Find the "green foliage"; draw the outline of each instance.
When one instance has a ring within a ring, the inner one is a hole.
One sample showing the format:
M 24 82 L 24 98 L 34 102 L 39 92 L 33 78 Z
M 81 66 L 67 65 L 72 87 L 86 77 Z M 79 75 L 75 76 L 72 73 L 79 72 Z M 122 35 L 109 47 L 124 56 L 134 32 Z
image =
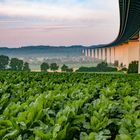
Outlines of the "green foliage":
M 59 66 L 55 63 L 51 63 L 53 64 L 50 64 L 50 69 L 54 71 L 58 70 Z
M 30 71 L 29 64 L 30 63 L 25 62 L 23 65 L 23 71 Z
M 128 71 L 128 69 L 124 67 L 124 68 L 121 69 L 121 71 Z
M 0 70 L 5 70 L 7 67 L 9 63 L 9 57 L 8 56 L 0 55 Z
M 23 70 L 23 62 L 24 64 L 23 60 L 20 60 L 16 58 L 12 58 L 10 62 L 10 66 L 11 70 L 19 71 Z
M 114 61 L 114 66 L 117 67 L 119 66 L 119 61 L 117 60 Z
M 24 64 L 23 60 L 19 60 L 18 58 L 11 58 L 10 60 L 8 56 L 0 55 L 0 70 L 9 70 L 20 71 L 24 70 L 22 71 L 30 71 L 29 65 L 26 61 Z
M 66 70 L 67 72 L 68 66 L 64 64 L 61 68 L 61 70 L 65 72 Z
M 109 74 L 77 73 L 44 73 L 12 72 L 1 71 L 0 74 L 0 139 L 3 140 L 110 140 L 139 140 L 140 138 L 140 77 L 137 75 Z
M 49 64 L 45 62 L 43 62 L 40 67 L 41 69 L 41 71 L 47 71 L 49 68 Z
M 108 66 L 107 62 L 102 62 L 98 64 L 97 67 L 97 68 L 102 69 L 108 67 Z
M 69 68 L 65 71 L 68 72 L 73 72 L 73 69 L 71 68 Z
M 74 69 L 70 68 L 64 64 L 61 68 L 62 71 L 65 72 L 73 72 L 73 70 Z
M 132 61 L 129 65 L 128 69 L 128 73 L 138 73 L 138 61 Z
M 109 67 L 107 63 L 106 62 L 102 62 L 100 63 L 95 67 L 81 67 L 76 71 L 79 72 L 116 72 L 117 70 L 117 69 L 113 67 Z

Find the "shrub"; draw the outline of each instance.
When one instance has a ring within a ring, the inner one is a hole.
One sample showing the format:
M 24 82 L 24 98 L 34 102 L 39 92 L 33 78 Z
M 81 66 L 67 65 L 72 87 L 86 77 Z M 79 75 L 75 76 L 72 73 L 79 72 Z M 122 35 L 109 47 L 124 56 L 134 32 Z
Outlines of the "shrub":
M 129 65 L 128 69 L 128 73 L 138 73 L 138 61 L 132 61 Z
M 0 55 L 0 70 L 5 70 L 6 69 L 9 62 L 9 57 L 8 56 Z
M 61 71 L 65 72 L 66 70 L 67 72 L 68 66 L 64 64 L 61 68 Z
M 40 67 L 41 69 L 41 71 L 47 71 L 49 68 L 49 64 L 45 62 L 43 62 Z
M 112 67 L 108 67 L 108 64 L 106 62 L 102 62 L 100 63 L 95 67 L 81 67 L 75 72 L 113 72 L 117 71 L 117 68 Z
M 54 71 L 58 70 L 59 66 L 55 63 L 51 63 L 53 64 L 50 64 L 50 69 Z
M 127 71 L 129 70 L 125 67 L 120 70 L 122 71 Z
M 120 66 L 119 65 L 119 61 L 117 60 L 115 60 L 114 65 L 116 67 Z

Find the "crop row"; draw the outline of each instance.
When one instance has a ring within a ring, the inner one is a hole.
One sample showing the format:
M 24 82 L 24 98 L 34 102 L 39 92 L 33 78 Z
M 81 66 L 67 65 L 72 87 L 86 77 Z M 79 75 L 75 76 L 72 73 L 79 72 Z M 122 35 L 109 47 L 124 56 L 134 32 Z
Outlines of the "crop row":
M 136 75 L 108 74 L 80 73 L 42 73 L 10 72 L 0 72 L 0 139 L 5 140 L 134 140 L 139 140 L 140 138 L 140 76 Z

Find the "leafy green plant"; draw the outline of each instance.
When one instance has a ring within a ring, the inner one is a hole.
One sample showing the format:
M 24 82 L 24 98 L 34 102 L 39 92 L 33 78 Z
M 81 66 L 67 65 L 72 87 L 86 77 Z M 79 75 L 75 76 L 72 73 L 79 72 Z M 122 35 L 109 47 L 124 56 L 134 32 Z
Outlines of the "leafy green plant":
M 33 139 L 42 140 L 48 140 L 103 140 L 139 140 L 140 136 L 140 110 L 140 77 L 137 75 L 109 74 L 85 73 L 41 73 L 19 72 L 7 72 L 1 71 L 0 74 L 0 140 L 35 140 Z

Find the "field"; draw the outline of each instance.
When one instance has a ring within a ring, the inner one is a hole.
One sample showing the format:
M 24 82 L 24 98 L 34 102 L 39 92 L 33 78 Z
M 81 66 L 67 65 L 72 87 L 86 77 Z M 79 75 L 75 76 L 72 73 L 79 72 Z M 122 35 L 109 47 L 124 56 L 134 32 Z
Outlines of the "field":
M 0 139 L 3 140 L 140 140 L 140 76 L 136 75 L 112 74 L 78 73 L 43 73 L 9 72 L 0 72 Z

